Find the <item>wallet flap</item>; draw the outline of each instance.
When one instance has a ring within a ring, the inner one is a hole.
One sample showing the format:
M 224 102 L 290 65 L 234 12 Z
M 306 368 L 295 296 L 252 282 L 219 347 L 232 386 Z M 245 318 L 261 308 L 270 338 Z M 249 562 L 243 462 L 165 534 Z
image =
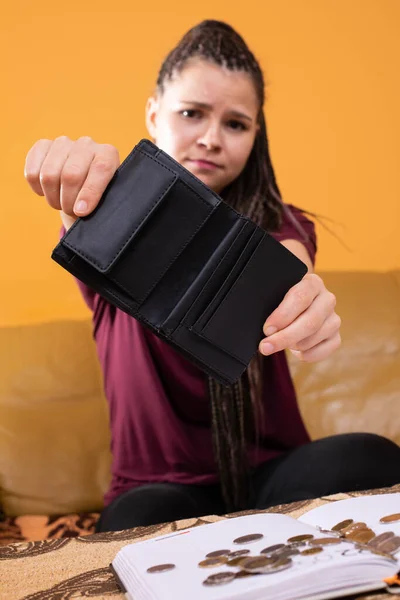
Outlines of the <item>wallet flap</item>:
M 62 239 L 62 243 L 99 271 L 105 273 L 110 270 L 128 245 L 157 208 L 179 177 L 170 169 L 141 151 L 140 147 L 136 147 L 119 167 L 103 195 L 97 208 L 89 216 L 78 219 Z M 79 227 L 79 221 L 85 221 L 85 227 Z

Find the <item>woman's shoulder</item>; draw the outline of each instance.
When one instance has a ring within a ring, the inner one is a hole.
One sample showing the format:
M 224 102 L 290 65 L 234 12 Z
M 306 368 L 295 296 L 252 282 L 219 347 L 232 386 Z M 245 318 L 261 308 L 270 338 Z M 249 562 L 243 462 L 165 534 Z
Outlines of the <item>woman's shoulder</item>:
M 270 233 L 277 241 L 281 241 L 289 239 L 294 239 L 304 244 L 313 262 L 314 262 L 317 249 L 317 239 L 315 227 L 315 223 L 311 219 L 306 211 L 296 206 L 289 204 L 283 204 L 282 218 L 280 226 L 278 230 Z

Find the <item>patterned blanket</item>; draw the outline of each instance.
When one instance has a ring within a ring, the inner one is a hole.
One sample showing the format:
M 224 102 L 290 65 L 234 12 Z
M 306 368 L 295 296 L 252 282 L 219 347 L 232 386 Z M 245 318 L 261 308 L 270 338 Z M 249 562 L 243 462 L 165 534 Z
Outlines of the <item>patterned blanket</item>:
M 118 551 L 127 544 L 147 539 L 151 537 L 240 515 L 251 514 L 257 511 L 248 511 L 224 516 L 211 516 L 116 532 L 88 535 L 81 534 L 93 531 L 98 515 L 94 514 L 77 515 L 62 519 L 57 518 L 37 517 L 42 520 L 36 525 L 43 535 L 43 528 L 54 538 L 36 542 L 24 540 L 23 516 L 8 522 L 8 538 L 19 542 L 0 546 L 0 600 L 66 600 L 84 598 L 102 599 L 107 600 L 124 598 L 114 578 L 109 566 Z M 372 493 L 400 492 L 400 484 L 391 488 L 359 493 L 339 494 L 314 500 L 309 500 L 275 507 L 264 512 L 284 513 L 296 518 L 308 511 L 326 503 Z M 352 597 L 367 600 L 386 600 L 391 597 L 384 592 Z M 4 544 L 6 526 L 2 530 Z M 28 538 L 33 535 L 32 524 Z

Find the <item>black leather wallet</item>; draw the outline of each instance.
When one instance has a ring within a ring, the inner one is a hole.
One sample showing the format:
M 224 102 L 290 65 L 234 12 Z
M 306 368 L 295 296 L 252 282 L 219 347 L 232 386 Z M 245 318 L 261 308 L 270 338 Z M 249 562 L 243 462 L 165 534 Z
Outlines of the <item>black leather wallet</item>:
M 114 305 L 137 319 L 215 379 L 226 385 L 234 383 L 247 367 L 263 336 L 262 327 L 267 317 L 279 304 L 290 287 L 299 282 L 308 270 L 304 264 L 259 226 L 233 209 L 196 177 L 148 140 L 142 140 L 120 165 L 93 213 L 76 221 L 53 251 L 51 258 Z

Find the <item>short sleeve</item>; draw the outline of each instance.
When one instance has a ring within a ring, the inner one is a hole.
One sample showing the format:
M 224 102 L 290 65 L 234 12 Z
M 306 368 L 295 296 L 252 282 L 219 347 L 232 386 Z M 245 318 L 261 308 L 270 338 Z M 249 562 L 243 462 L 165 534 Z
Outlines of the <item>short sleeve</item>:
M 282 216 L 282 223 L 278 232 L 270 232 L 273 237 L 278 241 L 293 239 L 298 241 L 304 245 L 308 252 L 313 265 L 315 265 L 315 260 L 317 249 L 317 242 L 314 222 L 307 218 L 304 213 L 298 208 L 292 205 L 286 204 Z

